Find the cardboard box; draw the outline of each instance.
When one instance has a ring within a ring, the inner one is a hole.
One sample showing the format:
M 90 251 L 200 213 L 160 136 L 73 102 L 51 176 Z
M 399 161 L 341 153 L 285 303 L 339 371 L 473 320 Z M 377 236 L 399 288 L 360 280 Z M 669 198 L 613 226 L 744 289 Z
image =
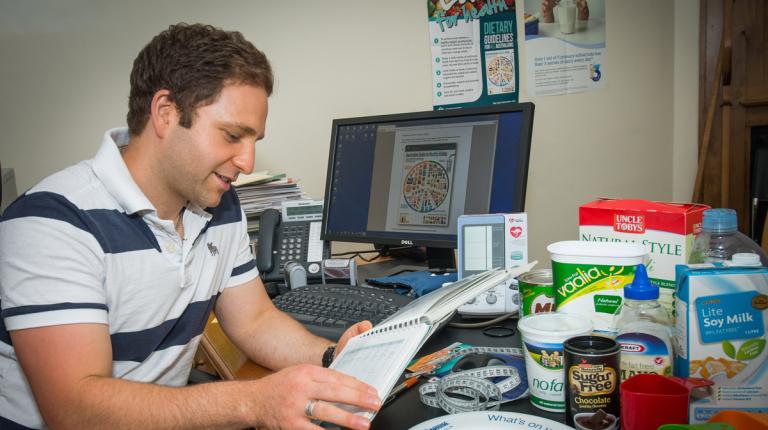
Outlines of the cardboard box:
M 676 356 L 674 372 L 677 376 L 706 378 L 716 383 L 702 396 L 694 396 L 689 409 L 689 423 L 704 423 L 715 414 L 723 410 L 741 410 L 747 412 L 768 413 L 768 348 L 766 344 L 768 327 L 768 267 L 715 267 L 711 264 L 678 266 L 676 309 Z
M 652 282 L 660 287 L 660 296 L 659 301 L 672 316 L 673 312 L 673 295 L 675 287 L 675 265 L 686 263 L 691 251 L 695 235 L 700 233 L 703 213 L 710 206 L 698 204 L 684 204 L 655 202 L 643 200 L 601 199 L 580 206 L 579 211 L 579 240 L 602 242 L 633 242 L 645 245 L 649 253 L 649 259 L 647 264 L 648 274 Z

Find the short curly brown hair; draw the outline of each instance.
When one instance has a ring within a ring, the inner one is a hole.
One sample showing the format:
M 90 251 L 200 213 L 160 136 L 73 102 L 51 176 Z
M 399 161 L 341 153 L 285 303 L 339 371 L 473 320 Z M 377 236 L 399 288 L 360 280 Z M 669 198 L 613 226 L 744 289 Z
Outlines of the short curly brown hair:
M 225 84 L 247 84 L 262 87 L 270 96 L 273 88 L 273 76 L 271 66 L 265 55 L 236 31 L 225 31 L 209 25 L 179 23 L 170 27 L 156 36 L 143 48 L 134 61 L 130 79 L 129 111 L 126 118 L 130 134 L 136 136 L 143 131 L 149 118 L 152 98 L 157 91 L 165 89 L 170 91 L 170 95 L 180 112 L 180 125 L 190 128 L 197 108 L 215 102 Z

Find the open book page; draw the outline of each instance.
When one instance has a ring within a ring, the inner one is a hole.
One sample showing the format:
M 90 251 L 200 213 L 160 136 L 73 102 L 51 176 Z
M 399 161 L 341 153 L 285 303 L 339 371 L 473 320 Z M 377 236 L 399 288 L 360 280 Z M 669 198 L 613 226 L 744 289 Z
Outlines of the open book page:
M 484 272 L 465 278 L 418 298 L 387 319 L 381 322 L 376 328 L 411 320 L 424 321 L 433 325 L 438 325 L 446 318 L 450 317 L 458 307 L 484 292 L 506 281 L 511 277 L 515 277 L 530 270 L 534 267 L 537 262 L 533 262 L 516 268 L 506 270 L 496 269 Z
M 442 300 L 437 301 L 428 311 L 426 315 L 432 325 L 436 326 L 446 319 L 451 317 L 456 309 L 467 302 L 486 291 L 506 281 L 511 277 L 524 272 L 513 274 L 511 270 L 494 269 L 478 274 L 476 278 L 470 277 L 465 279 L 470 280 L 468 284 L 464 286 L 456 286 L 454 289 L 455 283 L 449 286 Z
M 426 324 L 405 324 L 395 329 L 385 330 L 367 335 L 363 334 L 351 339 L 341 353 L 334 361 L 330 368 L 352 376 L 376 388 L 381 399 L 385 399 L 394 386 L 407 363 L 414 357 L 426 338 L 430 327 Z M 375 413 L 350 406 L 336 404 L 340 407 L 371 419 Z
M 440 288 L 416 299 L 411 302 L 396 313 L 380 323 L 377 327 L 389 325 L 411 320 L 423 320 L 430 323 L 431 310 L 436 308 L 442 301 L 451 301 L 456 294 L 463 289 L 470 288 L 480 279 L 484 279 L 491 275 L 493 271 L 488 271 L 463 279 Z

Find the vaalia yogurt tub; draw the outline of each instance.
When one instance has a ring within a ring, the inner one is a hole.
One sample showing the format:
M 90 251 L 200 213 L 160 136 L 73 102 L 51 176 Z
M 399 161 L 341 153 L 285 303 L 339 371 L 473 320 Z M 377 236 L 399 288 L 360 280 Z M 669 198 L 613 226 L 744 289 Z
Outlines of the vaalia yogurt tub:
M 530 400 L 533 405 L 546 411 L 559 412 L 565 412 L 565 376 L 563 364 L 563 343 L 570 338 L 589 334 L 592 330 L 592 322 L 587 318 L 579 315 L 554 312 L 544 312 L 528 315 L 520 319 L 517 326 L 522 336 L 522 341 L 525 353 L 526 370 L 530 392 Z
M 643 264 L 648 255 L 646 249 L 643 245 L 632 243 L 610 242 L 561 241 L 551 244 L 546 248 L 551 253 L 555 307 L 558 312 L 585 316 L 591 320 L 595 332 L 613 336 L 616 331 L 616 325 L 623 300 L 623 287 L 633 281 L 636 265 Z

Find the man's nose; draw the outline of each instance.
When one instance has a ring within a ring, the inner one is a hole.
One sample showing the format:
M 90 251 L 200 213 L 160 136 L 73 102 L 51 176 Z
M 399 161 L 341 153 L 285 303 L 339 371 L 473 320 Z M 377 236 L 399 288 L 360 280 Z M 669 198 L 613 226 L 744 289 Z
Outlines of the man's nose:
M 242 172 L 246 174 L 252 173 L 254 167 L 255 151 L 255 143 L 244 143 L 240 151 L 236 155 L 233 159 L 233 164 Z

